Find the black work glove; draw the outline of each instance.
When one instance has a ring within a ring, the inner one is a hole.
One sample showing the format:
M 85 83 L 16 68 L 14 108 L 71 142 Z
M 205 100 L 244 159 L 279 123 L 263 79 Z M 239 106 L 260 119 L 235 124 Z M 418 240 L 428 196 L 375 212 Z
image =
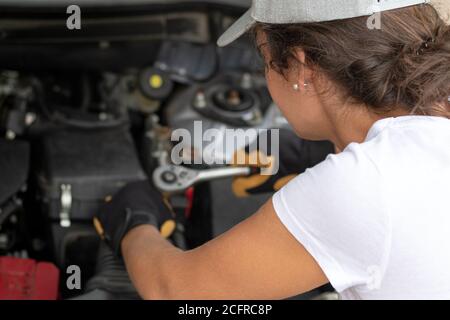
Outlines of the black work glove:
M 247 177 L 243 177 L 235 178 L 233 182 L 232 187 L 234 194 L 239 197 L 243 197 L 255 194 L 274 192 L 279 190 L 291 180 L 308 169 L 313 167 L 326 159 L 327 156 L 335 152 L 334 145 L 326 141 L 309 141 L 299 138 L 293 131 L 285 129 L 280 129 L 279 134 L 279 157 L 275 159 L 275 156 L 270 149 L 270 133 L 268 136 L 269 140 L 267 145 L 260 145 L 258 136 L 256 148 L 250 148 L 248 145 L 245 150 L 239 151 L 248 155 L 250 150 L 257 150 L 258 156 L 263 159 L 262 163 L 266 163 L 274 161 L 278 161 L 278 172 L 274 175 L 262 175 L 257 172 Z M 255 164 L 249 163 L 250 167 Z
M 147 181 L 141 181 L 129 184 L 119 191 L 111 200 L 103 205 L 94 219 L 94 225 L 97 231 L 102 237 L 112 248 L 116 254 L 120 255 L 121 241 L 130 230 L 141 225 L 151 225 L 157 228 L 165 238 L 169 237 L 175 229 L 174 214 L 168 203 L 156 189 Z

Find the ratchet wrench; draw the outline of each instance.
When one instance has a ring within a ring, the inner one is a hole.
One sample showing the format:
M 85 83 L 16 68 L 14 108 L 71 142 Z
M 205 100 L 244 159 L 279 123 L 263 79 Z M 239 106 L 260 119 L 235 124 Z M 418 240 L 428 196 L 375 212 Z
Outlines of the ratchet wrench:
M 208 181 L 230 177 L 243 176 L 249 176 L 252 172 L 252 168 L 248 167 L 229 167 L 199 170 L 190 169 L 182 166 L 172 165 L 165 165 L 157 168 L 153 174 L 153 181 L 155 185 L 161 192 L 172 193 L 179 193 L 184 191 L 198 183 Z

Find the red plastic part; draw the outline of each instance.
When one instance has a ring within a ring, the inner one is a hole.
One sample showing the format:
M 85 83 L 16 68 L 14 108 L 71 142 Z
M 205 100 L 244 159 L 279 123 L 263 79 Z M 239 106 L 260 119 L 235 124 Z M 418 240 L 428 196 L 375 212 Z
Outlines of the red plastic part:
M 58 294 L 59 270 L 52 263 L 39 262 L 29 259 L 22 259 L 11 257 L 0 257 L 0 300 L 57 300 Z
M 187 201 L 187 205 L 185 209 L 185 215 L 186 219 L 188 219 L 190 218 L 192 214 L 192 210 L 194 203 L 194 199 L 195 191 L 194 187 L 189 187 L 185 192 L 185 196 Z

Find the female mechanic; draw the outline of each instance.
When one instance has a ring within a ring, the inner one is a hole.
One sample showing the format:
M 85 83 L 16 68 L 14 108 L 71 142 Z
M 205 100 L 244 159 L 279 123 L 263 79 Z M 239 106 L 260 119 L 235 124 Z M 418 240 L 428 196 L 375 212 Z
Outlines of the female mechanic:
M 228 232 L 198 248 L 184 252 L 174 247 L 160 235 L 158 228 L 170 217 L 170 212 L 161 197 L 149 184 L 128 186 L 98 213 L 99 229 L 109 244 L 123 256 L 132 281 L 143 298 L 150 299 L 281 299 L 296 295 L 330 283 L 344 299 L 450 299 L 450 203 L 447 198 L 450 187 L 450 28 L 427 0 L 302 0 L 254 0 L 252 8 L 219 39 L 219 46 L 227 45 L 246 32 L 252 33 L 266 64 L 266 78 L 272 97 L 299 136 L 311 140 L 330 140 L 342 153 L 328 156 L 326 160 L 292 180 L 254 215 Z

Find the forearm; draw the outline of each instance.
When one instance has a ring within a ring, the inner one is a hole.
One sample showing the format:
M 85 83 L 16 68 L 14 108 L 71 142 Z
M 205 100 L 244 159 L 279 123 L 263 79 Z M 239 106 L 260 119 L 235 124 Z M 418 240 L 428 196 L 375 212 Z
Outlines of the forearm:
M 106 203 L 99 212 L 94 223 L 98 231 L 115 251 L 121 251 L 131 279 L 143 299 L 266 299 L 283 298 L 312 289 L 318 283 L 323 283 L 327 281 L 317 264 L 287 231 L 277 217 L 271 201 L 261 208 L 259 212 L 220 236 L 197 248 L 184 252 L 176 248 L 160 235 L 159 231 L 153 226 L 154 211 L 160 226 L 173 216 L 170 211 L 149 183 L 141 182 L 128 185 L 110 202 Z M 140 210 L 148 207 L 148 212 Z
M 259 212 L 222 235 L 196 249 L 184 252 L 176 248 L 160 236 L 155 228 L 148 226 L 137 227 L 129 232 L 122 242 L 122 251 L 129 274 L 138 291 L 144 299 L 269 299 L 281 299 L 305 292 L 327 283 L 328 279 L 312 257 L 282 225 L 275 212 L 270 200 Z
M 130 278 L 141 296 L 145 299 L 169 299 L 172 291 L 168 286 L 171 282 L 170 280 L 173 276 L 168 266 L 178 264 L 184 253 L 175 247 L 160 235 L 156 229 L 150 226 L 140 226 L 130 231 L 126 236 L 122 242 L 122 252 Z
M 217 265 L 218 259 L 212 255 L 208 244 L 198 249 L 184 252 L 176 248 L 161 236 L 154 227 L 143 226 L 131 230 L 122 243 L 122 251 L 126 265 L 132 281 L 142 298 L 156 300 L 185 299 L 228 299 L 238 296 L 235 285 L 230 285 L 234 282 L 224 277 L 223 266 Z

